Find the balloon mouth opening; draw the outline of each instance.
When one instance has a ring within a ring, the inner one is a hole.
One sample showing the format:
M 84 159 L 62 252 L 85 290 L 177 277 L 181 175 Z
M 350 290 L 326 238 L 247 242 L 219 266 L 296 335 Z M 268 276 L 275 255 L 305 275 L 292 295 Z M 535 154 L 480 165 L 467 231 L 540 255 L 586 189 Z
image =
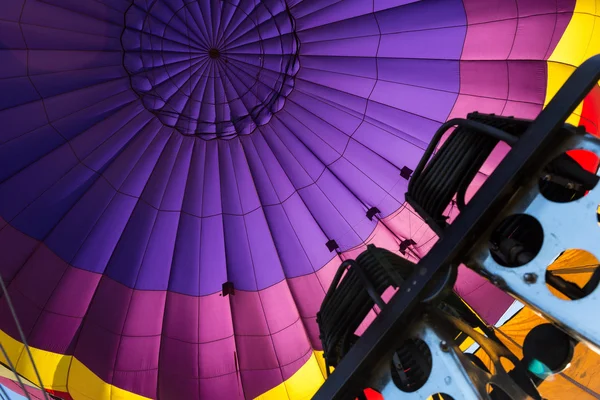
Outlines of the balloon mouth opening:
M 211 59 L 218 59 L 220 56 L 220 52 L 219 50 L 215 48 L 211 48 L 210 50 L 209 48 L 208 54 Z

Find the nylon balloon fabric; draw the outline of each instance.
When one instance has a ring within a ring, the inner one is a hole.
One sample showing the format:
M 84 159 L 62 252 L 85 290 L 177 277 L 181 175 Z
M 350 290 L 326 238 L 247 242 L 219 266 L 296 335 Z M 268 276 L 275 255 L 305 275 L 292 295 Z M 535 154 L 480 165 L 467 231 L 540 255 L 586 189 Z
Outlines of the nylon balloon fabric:
M 437 128 L 448 119 L 475 111 L 534 118 L 575 66 L 600 50 L 598 20 L 600 5 L 593 1 L 409 0 L 5 0 L 0 10 L 0 270 L 45 388 L 74 399 L 308 399 L 325 380 L 315 315 L 340 261 L 358 255 L 370 242 L 397 252 L 403 240 L 415 241 L 405 256 L 416 260 L 430 249 L 437 237 L 404 202 L 408 180 Z M 496 322 L 513 300 L 469 271 L 462 271 L 456 288 L 491 324 Z M 35 374 L 3 294 L 0 300 L 0 341 L 20 373 L 35 383 Z M 500 147 L 477 177 L 471 192 L 486 178 L 506 150 Z M 578 111 L 595 125 L 594 98 Z M 223 293 L 225 282 L 233 284 L 234 294 Z M 366 215 L 374 206 L 380 211 L 374 219 Z

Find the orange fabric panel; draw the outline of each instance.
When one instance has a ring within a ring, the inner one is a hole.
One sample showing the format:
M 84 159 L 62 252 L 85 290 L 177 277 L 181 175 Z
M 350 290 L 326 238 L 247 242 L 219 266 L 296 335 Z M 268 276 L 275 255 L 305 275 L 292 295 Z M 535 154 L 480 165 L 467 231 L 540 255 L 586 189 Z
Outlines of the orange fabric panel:
M 582 343 L 575 347 L 575 354 L 572 364 L 565 371 L 546 380 L 539 388 L 541 396 L 550 400 L 570 398 L 580 400 L 595 399 L 600 398 L 600 356 L 589 349 Z M 518 357 L 522 358 L 522 346 L 528 332 L 536 326 L 548 321 L 538 315 L 529 308 L 525 307 L 503 326 L 497 329 L 498 338 Z M 487 367 L 491 369 L 491 361 L 481 348 L 475 354 L 482 360 Z

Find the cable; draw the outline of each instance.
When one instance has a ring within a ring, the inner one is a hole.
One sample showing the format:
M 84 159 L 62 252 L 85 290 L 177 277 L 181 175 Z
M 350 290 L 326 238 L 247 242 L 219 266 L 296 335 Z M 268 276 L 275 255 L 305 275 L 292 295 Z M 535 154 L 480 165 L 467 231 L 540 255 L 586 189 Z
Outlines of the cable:
M 36 377 L 38 381 L 45 400 L 50 400 L 44 386 L 40 375 L 32 355 L 29 347 L 24 333 L 18 319 L 16 312 L 14 308 L 9 294 L 1 274 L 0 275 L 0 285 L 4 294 L 8 306 L 10 310 L 14 320 L 21 339 L 21 341 L 24 345 L 25 349 L 32 364 Z M 16 368 L 14 371 L 17 376 L 18 374 Z
M 15 375 L 16 379 L 24 393 L 26 395 L 28 400 L 32 400 L 31 399 L 27 390 L 24 383 L 23 382 L 14 365 L 8 356 L 8 355 L 2 343 L 0 343 L 0 350 L 2 353 L 3 357 L 7 360 L 8 366 Z M 7 398 L 9 398 L 8 395 Z
M 443 214 L 455 195 L 458 208 L 462 210 L 465 206 L 465 198 L 467 189 L 481 168 L 500 140 L 513 145 L 529 126 L 531 121 L 485 114 L 473 113 L 468 115 L 466 119 L 454 119 L 444 124 L 439 128 L 417 168 L 409 184 L 407 199 L 412 206 L 424 217 L 426 221 L 437 233 L 441 233 L 445 227 L 447 218 Z M 432 154 L 445 133 L 452 127 L 456 127 L 436 153 Z

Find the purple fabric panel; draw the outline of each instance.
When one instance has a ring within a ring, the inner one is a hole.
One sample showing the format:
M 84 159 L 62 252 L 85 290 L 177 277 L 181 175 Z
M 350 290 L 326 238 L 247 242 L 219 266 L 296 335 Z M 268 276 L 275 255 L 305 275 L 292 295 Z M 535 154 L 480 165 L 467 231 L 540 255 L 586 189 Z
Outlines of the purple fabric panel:
M 270 132 L 266 132 L 263 136 L 265 140 L 274 153 L 289 179 L 297 190 L 314 182 L 322 172 L 325 167 L 319 156 L 311 151 L 311 146 L 306 146 L 304 141 L 291 130 L 283 120 L 275 119 L 269 126 L 273 130 Z
M 205 163 L 204 164 L 204 193 L 202 207 L 202 216 L 210 216 L 222 213 L 222 200 L 221 202 L 222 193 L 220 179 L 220 175 L 218 151 L 218 142 L 212 141 L 207 143 Z
M 201 216 L 202 214 L 203 197 L 206 151 L 207 146 L 205 141 L 201 141 L 195 140 L 188 174 L 188 178 L 186 183 L 185 194 L 183 198 L 182 211 L 197 216 Z
M 467 17 L 467 21 L 470 26 L 473 25 L 480 24 L 492 21 L 498 21 L 517 18 L 518 9 L 518 2 L 506 2 L 502 0 L 492 0 L 484 2 L 473 0 L 464 0 L 463 2 Z
M 64 143 L 64 139 L 51 127 L 47 125 L 40 128 L 24 134 L 6 143 L 0 144 L 0 180 L 3 180 L 15 174 L 20 170 L 35 162 Z
M 40 98 L 39 94 L 35 91 L 35 87 L 30 82 L 27 77 L 18 77 L 14 78 L 3 79 L 0 83 L 0 90 L 5 93 L 11 93 L 11 96 L 3 96 L 0 100 L 0 110 L 17 106 L 34 101 Z
M 278 114 L 275 120 L 279 120 L 290 132 L 290 134 L 296 137 L 299 142 L 323 164 L 328 164 L 339 158 L 339 154 L 331 144 L 326 142 L 306 125 L 307 121 L 304 119 L 304 115 L 290 99 L 286 106 L 286 110 Z M 309 163 L 309 169 L 306 171 L 310 174 L 315 167 Z M 319 174 L 323 169 L 319 168 Z M 317 178 L 313 173 L 313 179 Z M 278 136 L 282 137 L 280 132 Z
M 269 336 L 269 328 L 266 320 L 261 298 L 258 292 L 253 292 L 241 291 L 231 298 L 231 304 L 233 323 L 235 334 L 241 336 Z
M 136 281 L 135 288 L 141 290 L 167 290 L 168 286 L 177 230 L 180 214 L 171 212 L 159 211 L 154 224 L 152 232 L 147 244 L 144 254 L 144 258 L 139 270 L 139 274 Z
M 8 286 L 8 293 L 15 311 L 19 317 L 19 323 L 24 334 L 29 337 L 38 319 L 42 312 L 33 302 L 24 295 L 14 286 Z M 14 338 L 19 338 L 20 335 L 5 297 L 3 296 L 0 300 L 0 323 L 2 327 L 2 331 Z
M 360 97 L 352 94 L 352 89 L 347 86 L 343 88 L 337 86 L 334 80 L 328 80 L 326 84 L 320 84 L 316 82 L 299 79 L 296 82 L 295 91 L 305 93 L 311 97 L 316 98 L 325 103 L 333 105 L 338 109 L 346 113 L 350 116 L 354 117 L 350 122 L 355 122 L 354 118 L 361 120 L 364 112 L 365 106 L 367 102 L 366 98 Z M 334 57 L 343 60 L 349 57 Z M 369 84 L 372 89 L 374 81 Z M 324 58 L 320 57 L 316 60 L 320 61 Z M 325 121 L 330 121 L 326 117 Z
M 156 209 L 160 209 L 163 197 L 166 192 L 167 186 L 170 180 L 172 171 L 177 159 L 179 151 L 181 147 L 183 139 L 180 135 L 173 135 L 164 148 L 156 164 L 152 166 L 152 172 L 141 194 L 141 198 L 151 206 Z
M 167 293 L 162 291 L 145 291 L 135 290 L 132 295 L 126 321 L 123 330 L 123 336 L 138 337 L 160 336 L 163 325 L 163 315 L 165 308 Z
M 311 351 L 311 345 L 301 320 L 299 319 L 288 327 L 280 331 L 273 333 L 272 338 L 273 346 L 275 349 L 278 361 L 281 366 L 289 365 L 302 358 Z
M 220 392 L 231 393 L 232 398 L 238 398 L 237 390 L 238 386 L 235 370 L 235 345 L 229 300 L 217 294 L 198 298 L 173 293 L 169 293 L 166 304 L 160 362 L 160 377 L 159 388 L 162 394 L 179 394 L 187 398 L 195 398 L 197 392 L 215 395 Z M 234 298 L 239 295 L 243 296 L 244 292 L 236 292 Z
M 115 113 L 121 108 L 131 103 L 136 100 L 131 91 L 120 91 L 90 106 L 76 111 L 59 119 L 52 121 L 52 125 L 64 138 L 68 140 L 73 138 L 104 120 L 106 116 Z
M 163 338 L 161 345 L 161 356 L 159 360 L 158 389 L 158 396 L 168 398 L 193 398 L 198 391 L 199 382 L 198 375 L 198 344 L 181 342 L 170 338 Z
M 556 14 L 547 14 L 543 15 L 535 15 L 519 18 L 516 34 L 510 55 L 510 58 L 515 60 L 524 59 L 538 59 L 543 60 L 550 46 L 555 28 L 557 16 Z M 529 12 L 534 13 L 539 10 L 531 9 L 522 10 L 520 5 L 519 10 L 519 14 Z M 536 2 L 536 4 L 543 4 L 543 2 Z
M 287 282 L 283 282 L 260 291 L 260 298 L 267 324 L 270 332 L 280 332 L 295 324 L 299 321 L 298 307 L 295 302 Z M 280 359 L 280 363 L 285 363 Z
M 337 2 L 333 3 L 328 2 L 322 3 L 316 2 L 312 5 L 305 1 L 301 3 L 293 9 L 292 15 L 298 19 L 298 29 L 302 31 L 314 26 L 320 26 L 332 24 L 333 22 L 354 19 L 357 27 L 363 22 L 361 18 L 353 18 L 372 12 L 372 4 L 358 0 L 348 0 L 344 3 Z
M 96 4 L 93 8 L 85 7 L 86 2 L 80 2 L 79 6 L 73 7 L 63 7 L 71 3 L 64 0 L 58 0 L 49 4 L 44 2 L 32 1 L 26 2 L 21 19 L 21 22 L 25 24 L 38 25 L 79 32 L 87 33 L 92 35 L 112 37 L 110 36 L 120 36 L 120 30 L 118 24 L 121 16 L 119 12 L 101 3 Z M 85 15 L 89 13 L 93 15 Z
M 125 134 L 130 136 L 138 132 L 141 127 L 149 121 L 147 113 L 142 113 L 142 109 L 139 104 L 132 103 L 100 123 L 81 133 L 70 142 L 71 146 L 78 158 L 82 160 L 91 155 L 100 146 L 119 131 L 124 130 Z
M 38 162 L 29 166 L 7 180 L 0 184 L 0 212 L 5 220 L 10 221 L 19 213 L 69 171 L 76 165 L 77 160 L 68 146 L 63 145 L 43 158 Z
M 162 316 L 165 305 L 166 292 L 148 291 L 134 291 L 132 296 L 123 331 L 116 362 L 114 384 L 125 389 L 151 397 L 155 397 L 157 380 L 159 353 L 163 320 Z
M 283 375 L 280 368 L 271 368 L 273 369 L 250 370 L 241 370 L 241 378 L 242 384 L 246 397 L 252 399 L 280 384 L 283 380 Z
M 244 216 L 223 215 L 223 219 L 225 246 L 225 251 L 227 263 L 227 275 L 230 281 L 233 282 L 235 287 L 241 290 L 258 290 L 256 277 L 252 257 L 252 252 L 250 247 L 248 235 L 249 233 Z
M 47 236 L 50 231 L 84 194 L 99 176 L 88 168 L 80 164 L 78 164 L 59 180 L 36 199 L 29 204 L 29 206 L 13 219 L 12 223 L 16 228 L 21 230 L 36 238 L 41 239 Z
M 231 155 L 232 165 L 235 172 L 236 183 L 241 205 L 242 213 L 246 214 L 260 207 L 261 205 L 249 165 L 244 153 L 244 149 L 239 139 L 226 142 L 229 144 Z
M 328 238 L 344 239 L 343 243 L 338 243 L 344 251 L 349 248 L 355 243 L 360 243 L 360 236 L 355 231 L 351 230 L 348 221 L 344 219 L 344 215 L 339 212 L 327 197 L 320 187 L 313 185 L 298 191 L 302 199 L 307 206 L 311 213 L 315 216 L 317 221 L 327 221 L 320 226 Z M 320 246 L 324 246 L 326 241 Z
M 62 276 L 66 272 L 68 265 L 50 250 L 42 245 L 37 247 L 35 251 L 28 260 L 24 261 L 19 273 L 11 284 L 20 291 L 34 303 L 38 308 L 43 309 L 58 286 Z
M 230 301 L 219 294 L 212 294 L 214 295 L 200 297 L 199 300 L 200 313 L 199 318 L 199 342 L 206 343 L 230 337 L 234 334 Z
M 377 63 L 378 78 L 381 80 L 452 92 L 458 92 L 458 83 L 459 63 L 454 60 L 434 60 L 381 58 Z
M 5 128 L 0 131 L 0 143 L 4 143 L 9 141 L 43 126 L 47 124 L 47 120 L 44 111 L 43 105 L 41 101 L 37 101 L 35 102 L 4 110 L 0 110 L 0 118 L 7 123 L 6 124 Z
M 44 99 L 44 104 L 49 117 L 51 121 L 63 118 L 78 111 L 102 101 L 128 89 L 128 79 L 124 78 L 118 80 L 114 80 L 103 84 L 84 88 L 60 95 Z M 133 104 L 139 104 L 138 102 Z
M 264 163 L 262 161 L 253 140 L 261 135 L 257 131 L 255 134 L 241 140 L 246 158 L 247 159 L 249 172 L 253 180 L 260 204 L 264 206 L 280 203 L 276 190 Z
M 200 277 L 201 271 L 214 271 L 223 270 L 224 266 L 214 265 L 210 268 L 201 268 L 200 259 L 202 251 L 204 247 L 199 245 L 201 240 L 202 230 L 204 223 L 209 224 L 209 219 L 203 219 L 193 216 L 187 214 L 181 213 L 177 231 L 175 237 L 175 245 L 171 269 L 171 273 L 168 290 L 196 296 L 200 295 L 200 284 L 206 285 L 205 287 L 214 289 L 213 292 L 218 290 L 219 286 L 209 277 L 210 281 L 201 283 Z M 215 226 L 214 233 L 218 239 L 222 239 L 222 234 L 218 234 L 219 230 Z M 215 247 L 207 247 L 210 251 L 220 255 L 220 252 L 214 251 Z M 216 217 L 220 224 L 221 218 Z M 217 243 L 222 242 L 217 239 Z
M 0 13 L 0 18 L 5 21 L 18 21 L 24 4 L 26 0 L 15 0 L 3 7 Z
M 143 113 L 138 115 L 126 125 L 108 138 L 92 152 L 84 158 L 82 154 L 77 154 L 82 158 L 82 162 L 94 171 L 103 171 L 112 161 L 131 141 L 136 135 L 145 133 L 143 128 L 151 121 L 150 114 Z
M 5 63 L 0 66 L 0 79 L 12 78 L 26 76 L 27 72 L 27 52 L 24 50 L 18 50 L 0 50 L 0 57 Z
M 437 28 L 450 27 L 465 25 L 466 21 L 464 8 L 461 0 L 428 0 L 414 3 L 381 11 L 376 14 L 379 28 L 384 35 L 391 33 L 421 30 L 433 30 Z M 459 46 L 463 43 L 456 43 Z
M 4 20 L 0 22 L 0 33 L 2 33 L 2 40 L 0 43 L 0 48 L 5 49 L 22 49 L 25 47 L 19 24 L 15 20 L 15 22 Z
M 333 72 L 329 72 L 307 69 L 303 69 L 298 75 L 298 79 L 304 80 L 319 85 L 327 86 L 332 89 L 347 93 L 351 95 L 363 98 L 367 98 L 372 90 L 376 80 L 369 78 L 363 78 L 352 75 L 344 75 Z
M 64 315 L 44 310 L 39 315 L 34 326 L 27 339 L 30 346 L 59 354 L 68 354 L 72 353 L 75 344 L 81 327 L 82 319 Z M 19 336 L 14 337 L 19 340 Z
M 278 254 L 284 274 L 287 278 L 304 275 L 314 272 L 314 268 L 310 261 L 308 253 L 312 250 L 304 248 L 287 215 L 283 206 L 279 205 L 264 208 L 265 214 Z
M 276 248 L 273 242 L 265 216 L 261 209 L 248 213 L 244 218 L 247 231 L 247 236 L 250 249 L 257 287 L 259 290 L 270 286 L 283 280 L 284 276 L 283 272 Z
M 171 130 L 162 127 L 148 148 L 143 154 L 138 161 L 133 164 L 129 170 L 125 170 L 128 174 L 119 181 L 119 190 L 125 194 L 135 197 L 140 197 L 142 194 L 163 153 L 172 147 L 174 142 L 178 141 L 178 135 L 173 135 Z
M 379 57 L 409 58 L 428 59 L 426 58 L 449 59 L 458 59 L 461 53 L 462 45 L 465 35 L 465 27 L 450 27 L 431 30 L 407 32 L 386 35 L 382 37 L 378 53 Z
M 541 61 L 519 62 L 508 62 L 509 83 L 510 81 L 508 97 L 510 100 L 543 105 L 546 93 L 547 77 L 547 66 L 546 61 Z
M 308 362 L 314 352 L 309 351 L 300 358 L 286 365 L 281 367 L 282 375 L 283 379 L 286 380 L 290 378 L 301 368 Z
M 504 60 L 509 57 L 513 44 L 517 26 L 517 19 L 502 20 L 498 21 L 494 17 L 494 22 L 490 22 L 478 25 L 469 25 L 468 32 L 466 37 L 462 55 L 462 60 Z
M 71 261 L 95 225 L 103 215 L 104 212 L 116 194 L 115 190 L 103 179 L 98 179 L 79 200 L 63 218 L 49 235 L 45 242 L 47 246 L 67 261 Z
M 346 111 L 332 105 L 331 102 L 337 100 L 336 92 L 332 92 L 327 101 L 315 101 L 309 90 L 302 88 L 299 82 L 298 89 L 290 97 L 286 106 L 286 110 L 293 114 L 295 118 L 300 119 L 302 123 L 305 127 L 303 131 L 307 128 L 320 138 L 328 145 L 338 153 L 341 153 L 347 141 L 347 135 L 351 134 L 361 122 L 360 116 L 350 114 Z
M 75 30 L 68 31 L 60 29 L 50 28 L 46 27 L 46 22 L 41 25 L 22 24 L 23 35 L 29 47 L 39 49 L 62 50 L 78 50 L 85 48 L 90 50 L 119 51 L 121 47 L 119 38 L 120 34 L 109 37 L 102 35 L 93 35 Z M 39 5 L 42 2 L 34 2 Z
M 15 275 L 34 251 L 38 244 L 36 240 L 22 233 L 14 228 L 10 225 L 6 224 L 0 230 L 0 254 L 2 254 L 2 263 L 0 263 L 0 272 L 6 284 L 11 282 Z M 2 219 L 4 223 L 6 222 Z
M 163 338 L 170 338 L 180 342 L 199 343 L 199 303 L 201 298 L 178 294 L 179 293 L 168 292 L 165 307 L 163 323 Z M 219 307 L 219 312 L 223 309 Z
M 102 278 L 93 301 L 83 324 L 74 352 L 74 356 L 88 367 L 93 372 L 106 382 L 111 383 L 117 358 L 123 327 L 127 318 L 128 309 L 132 294 L 132 290 L 107 278 Z
M 226 252 L 225 251 L 226 245 L 224 239 L 223 219 L 219 216 L 207 218 L 202 219 L 203 228 L 200 240 L 200 249 L 202 249 L 200 256 L 200 295 L 207 295 L 219 291 L 220 285 L 226 281 L 227 277 Z
M 98 85 L 127 76 L 121 65 L 115 65 L 117 66 L 99 67 L 92 69 L 47 73 L 40 75 L 31 77 L 31 81 L 39 93 L 43 97 L 51 97 L 87 86 Z
M 366 207 L 361 201 L 360 195 L 354 193 L 328 169 L 323 174 L 317 183 L 323 194 L 348 225 L 350 225 L 357 235 L 364 241 L 371 232 L 375 224 L 368 224 L 362 229 L 358 228 L 359 224 L 366 219 Z
M 297 308 L 301 317 L 314 317 L 320 308 L 323 297 L 324 298 L 327 288 L 319 280 L 318 276 L 314 274 L 312 274 L 290 279 L 287 282 Z
M 221 398 L 225 398 L 233 400 L 244 399 L 244 392 L 239 375 L 237 374 L 230 374 L 222 376 L 208 379 L 204 379 L 200 381 L 199 399 Z
M 440 122 L 445 121 L 456 99 L 456 94 L 422 88 L 379 81 L 376 86 L 371 96 L 372 101 L 387 105 Z
M 141 266 L 143 262 L 156 221 L 158 215 L 158 211 L 145 203 L 139 202 L 136 206 L 127 224 L 120 237 L 108 264 L 106 271 L 107 276 L 118 281 L 131 288 L 136 284 Z
M 123 370 L 115 370 L 113 374 L 113 385 L 128 391 L 150 398 L 156 398 L 157 389 L 158 373 L 158 369 L 150 369 L 148 370 L 135 370 L 131 371 Z M 141 348 L 143 345 L 147 345 L 148 349 L 140 349 L 143 351 L 149 351 L 155 343 L 146 343 L 150 340 L 143 340 L 137 345 Z M 144 358 L 138 351 L 132 354 L 137 359 Z M 122 343 L 128 343 L 127 338 L 123 338 Z M 120 353 L 128 353 L 120 348 Z
M 267 192 L 263 197 L 268 197 L 272 190 L 276 196 L 271 204 L 278 204 L 284 199 L 288 198 L 294 191 L 294 187 L 292 179 L 297 173 L 291 172 L 300 169 L 295 165 L 290 169 L 290 161 L 286 162 L 280 161 L 277 153 L 274 153 L 273 149 L 270 145 L 271 141 L 266 140 L 266 136 L 272 132 L 266 132 L 263 135 L 259 134 L 253 135 L 251 144 L 247 144 L 246 148 L 251 146 L 256 150 L 253 163 L 254 169 L 258 169 L 262 166 L 267 176 L 263 180 L 255 183 L 263 184 L 260 188 L 260 192 Z M 270 203 L 261 203 L 267 205 Z
M 223 212 L 224 214 L 243 215 L 241 200 L 241 196 L 238 189 L 236 173 L 231 158 L 230 146 L 225 142 L 220 142 L 218 148 L 219 148 L 218 155 L 222 201 Z
M 103 272 L 112 256 L 120 236 L 132 214 L 136 201 L 130 197 L 117 193 L 103 213 L 103 217 L 96 223 L 84 242 L 73 259 L 72 265 L 95 272 Z
M 465 94 L 470 95 L 500 99 L 506 99 L 509 91 L 508 84 L 508 67 L 506 62 L 502 61 L 479 61 L 463 61 L 460 63 L 461 69 L 461 94 Z
M 391 61 L 396 61 L 400 63 L 408 60 L 377 60 L 374 58 L 354 57 L 349 56 L 345 57 L 301 57 L 301 61 L 302 67 L 301 72 L 308 69 L 309 70 L 335 73 L 353 75 L 357 77 L 361 77 L 373 79 L 377 79 L 377 68 L 382 62 Z
M 164 134 L 160 135 L 159 133 L 161 126 L 157 119 L 152 119 L 144 126 L 140 130 L 136 136 L 123 147 L 119 155 L 113 159 L 111 163 L 105 168 L 102 174 L 104 178 L 116 188 L 122 188 L 123 184 L 137 167 L 148 159 L 148 155 L 156 152 L 156 148 L 163 147 L 168 136 Z M 141 182 L 146 182 L 147 178 L 139 177 Z M 130 194 L 135 195 L 136 191 Z
M 310 218 L 311 214 L 309 209 L 300 194 L 294 194 L 283 203 L 284 210 L 299 240 L 306 252 L 314 269 L 318 269 L 331 259 L 331 255 L 328 249 L 324 245 L 327 241 L 327 237 L 315 218 Z
M 223 339 L 206 343 L 201 343 L 199 346 L 199 377 L 201 380 L 220 377 L 232 374 L 236 374 L 236 342 L 233 336 Z

